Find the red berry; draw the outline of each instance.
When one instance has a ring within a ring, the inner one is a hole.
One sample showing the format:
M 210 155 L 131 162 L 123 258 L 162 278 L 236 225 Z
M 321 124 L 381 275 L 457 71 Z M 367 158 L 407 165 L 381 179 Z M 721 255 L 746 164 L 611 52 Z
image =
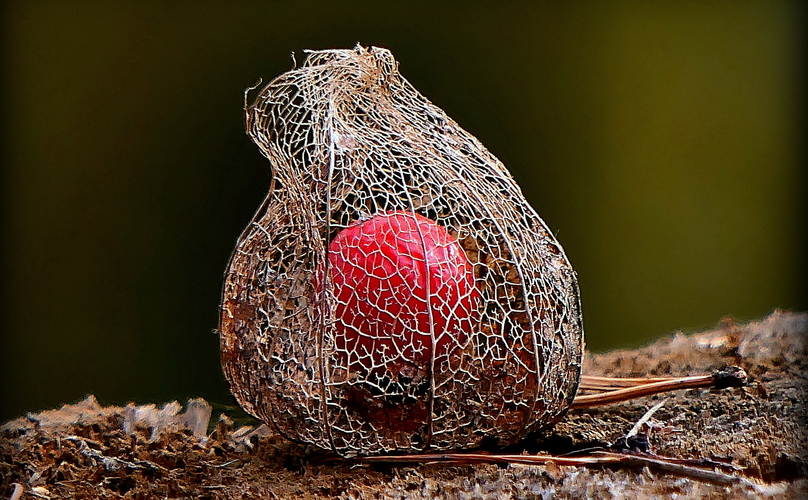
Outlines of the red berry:
M 329 245 L 330 272 L 336 304 L 335 312 L 336 344 L 340 358 L 354 372 L 383 374 L 392 377 L 404 376 L 411 377 L 429 372 L 431 356 L 437 363 L 445 363 L 450 354 L 464 345 L 477 320 L 480 294 L 475 285 L 472 265 L 456 239 L 434 221 L 420 215 L 397 211 L 381 213 L 367 220 L 357 222 L 339 232 Z

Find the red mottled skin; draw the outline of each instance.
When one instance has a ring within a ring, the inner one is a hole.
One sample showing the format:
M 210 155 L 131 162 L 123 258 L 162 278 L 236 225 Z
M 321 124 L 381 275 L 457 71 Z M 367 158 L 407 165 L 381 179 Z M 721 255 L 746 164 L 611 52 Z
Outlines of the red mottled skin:
M 335 312 L 336 346 L 351 371 L 363 373 L 383 373 L 392 377 L 411 377 L 430 372 L 433 355 L 436 363 L 445 363 L 451 353 L 462 347 L 477 323 L 480 294 L 475 284 L 472 265 L 457 240 L 434 221 L 417 214 L 397 211 L 380 213 L 366 220 L 357 222 L 341 231 L 330 243 L 328 256 L 336 306 Z

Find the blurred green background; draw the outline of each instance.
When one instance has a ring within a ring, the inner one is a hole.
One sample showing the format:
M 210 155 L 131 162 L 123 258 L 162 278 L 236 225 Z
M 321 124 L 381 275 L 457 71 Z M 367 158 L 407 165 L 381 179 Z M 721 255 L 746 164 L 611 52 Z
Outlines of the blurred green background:
M 406 79 L 472 133 L 508 166 L 527 196 L 558 237 L 579 274 L 588 346 L 595 350 L 638 345 L 674 331 L 712 327 L 726 314 L 743 321 L 766 315 L 775 308 L 806 310 L 804 122 L 804 8 L 801 2 L 629 2 L 561 4 L 444 2 L 233 2 L 112 2 L 6 1 L 2 11 L 2 379 L 1 420 L 96 394 L 103 403 L 147 402 L 199 396 L 223 403 L 231 402 L 219 368 L 216 328 L 222 274 L 237 237 L 263 198 L 269 182 L 269 165 L 242 131 L 242 91 L 263 77 L 265 81 L 292 67 L 291 52 L 302 62 L 302 49 L 377 45 L 391 48 Z

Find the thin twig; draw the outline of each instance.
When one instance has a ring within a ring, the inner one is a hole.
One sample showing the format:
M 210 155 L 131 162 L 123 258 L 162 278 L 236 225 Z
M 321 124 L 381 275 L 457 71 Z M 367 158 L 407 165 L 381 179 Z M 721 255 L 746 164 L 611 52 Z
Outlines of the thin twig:
M 652 417 L 654 413 L 660 409 L 668 400 L 664 400 L 655 405 L 644 414 L 635 424 L 625 437 L 627 440 L 638 433 L 642 426 L 644 424 Z
M 606 377 L 586 375 L 582 375 L 579 387 L 580 390 L 607 391 L 628 387 L 634 387 L 651 383 L 671 380 L 677 377 L 652 377 L 632 378 Z
M 707 375 L 672 378 L 655 382 L 645 383 L 635 386 L 612 390 L 598 394 L 576 396 L 571 408 L 593 407 L 627 400 L 680 389 L 711 387 L 717 388 L 732 387 L 739 387 L 745 385 L 747 376 L 745 371 L 737 367 L 732 367 Z
M 548 455 L 531 455 L 464 453 L 449 453 L 406 455 L 398 455 L 355 458 L 358 462 L 373 463 L 448 463 L 453 465 L 464 464 L 509 464 L 542 465 L 552 461 L 556 465 L 579 466 L 592 466 L 615 465 L 641 468 L 646 467 L 663 472 L 721 485 L 730 485 L 738 483 L 752 483 L 743 477 L 683 464 L 677 463 L 675 459 L 670 461 L 663 457 L 650 458 L 645 456 L 599 451 L 588 456 L 574 457 L 563 457 Z
M 651 383 L 609 391 L 600 394 L 576 396 L 572 404 L 572 408 L 590 407 L 613 403 L 674 390 L 692 388 L 708 387 L 714 385 L 714 378 L 711 374 L 702 376 L 686 377 Z
M 627 466 L 648 467 L 663 472 L 674 474 L 720 485 L 729 485 L 746 482 L 752 484 L 749 480 L 740 476 L 712 470 L 704 469 L 692 466 L 677 463 L 676 459 L 672 460 L 668 460 L 664 457 L 654 458 L 629 454 L 617 454 L 610 452 L 593 452 L 597 456 L 612 456 L 616 455 L 622 458 L 618 464 Z
M 611 464 L 619 461 L 613 457 L 595 457 L 591 456 L 573 457 L 562 457 L 550 455 L 489 454 L 483 453 L 435 453 L 430 454 L 395 455 L 362 457 L 355 458 L 356 461 L 366 463 L 440 463 L 463 464 L 485 464 L 498 463 L 521 464 L 544 464 L 551 461 L 558 465 L 581 466 Z

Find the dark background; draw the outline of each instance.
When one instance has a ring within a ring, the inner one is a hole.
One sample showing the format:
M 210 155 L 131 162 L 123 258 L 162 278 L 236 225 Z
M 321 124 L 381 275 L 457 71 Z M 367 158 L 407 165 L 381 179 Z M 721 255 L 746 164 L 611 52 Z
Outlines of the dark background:
M 302 49 L 377 45 L 391 48 L 406 79 L 473 134 L 509 167 L 525 194 L 560 239 L 579 274 L 588 344 L 594 350 L 640 345 L 662 335 L 714 326 L 726 314 L 743 321 L 763 316 L 775 308 L 806 309 L 804 126 L 804 9 L 800 2 L 625 2 L 535 6 L 531 3 L 413 2 L 339 2 L 237 3 L 228 9 L 214 2 L 5 2 L 2 8 L 2 269 L 1 420 L 96 394 L 102 403 L 155 402 L 196 396 L 231 403 L 219 367 L 216 329 L 222 273 L 237 237 L 263 198 L 270 178 L 269 165 L 242 131 L 242 91 L 262 78 L 265 82 L 292 67 L 291 53 L 303 61 Z

